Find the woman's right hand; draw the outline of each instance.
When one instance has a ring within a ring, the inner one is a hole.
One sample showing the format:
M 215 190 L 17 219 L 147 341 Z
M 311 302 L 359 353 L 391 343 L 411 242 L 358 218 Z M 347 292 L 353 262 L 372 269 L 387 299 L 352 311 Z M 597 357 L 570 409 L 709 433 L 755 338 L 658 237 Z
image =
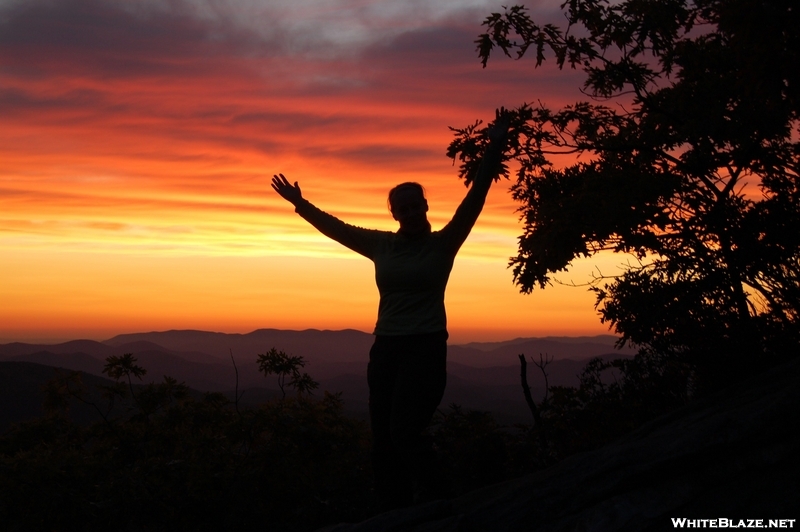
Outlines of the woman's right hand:
M 272 183 L 271 186 L 279 195 L 291 203 L 296 206 L 303 198 L 297 181 L 293 185 L 287 180 L 283 174 L 273 175 Z

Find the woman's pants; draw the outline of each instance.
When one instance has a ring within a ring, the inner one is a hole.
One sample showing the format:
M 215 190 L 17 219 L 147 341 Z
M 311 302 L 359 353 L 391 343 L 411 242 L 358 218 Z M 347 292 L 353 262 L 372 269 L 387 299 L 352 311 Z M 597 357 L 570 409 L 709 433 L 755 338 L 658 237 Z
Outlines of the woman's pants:
M 434 333 L 402 336 L 377 336 L 371 349 L 368 370 L 370 420 L 373 438 L 373 466 L 379 503 L 382 510 L 406 506 L 413 502 L 415 481 L 420 487 L 436 481 L 430 477 L 436 473 L 435 458 L 429 438 L 425 438 L 423 434 L 442 398 L 446 383 L 447 331 Z

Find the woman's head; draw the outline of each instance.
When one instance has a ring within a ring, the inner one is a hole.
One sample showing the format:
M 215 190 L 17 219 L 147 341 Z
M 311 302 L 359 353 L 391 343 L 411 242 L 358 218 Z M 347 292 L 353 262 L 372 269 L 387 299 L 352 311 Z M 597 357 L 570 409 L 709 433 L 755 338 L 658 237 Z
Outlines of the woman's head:
M 428 205 L 425 196 L 424 188 L 419 183 L 411 182 L 406 182 L 398 185 L 391 189 L 388 196 L 388 205 L 394 219 L 400 223 L 400 229 L 405 232 L 410 233 L 416 233 L 430 228 L 427 218 Z
M 414 182 L 404 182 L 391 189 L 388 194 L 388 202 L 389 210 L 393 212 L 393 205 L 398 193 L 416 193 L 423 200 L 425 200 L 425 190 L 421 184 Z

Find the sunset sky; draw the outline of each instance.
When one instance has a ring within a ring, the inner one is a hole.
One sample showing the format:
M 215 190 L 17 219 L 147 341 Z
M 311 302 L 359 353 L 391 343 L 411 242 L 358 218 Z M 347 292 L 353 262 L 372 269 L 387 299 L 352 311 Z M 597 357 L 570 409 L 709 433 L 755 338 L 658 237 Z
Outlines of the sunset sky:
M 277 171 L 299 182 L 305 196 L 317 206 L 356 226 L 396 230 L 386 206 L 386 192 L 399 181 L 420 181 L 428 191 L 431 223 L 436 230 L 447 222 L 466 191 L 445 151 L 453 135 L 448 128 L 494 118 L 494 108 L 538 101 L 554 107 L 580 99 L 580 74 L 498 57 L 482 70 L 473 43 L 487 14 L 502 10 L 501 3 L 477 0 L 396 1 L 388 0 L 0 0 L 0 342 L 86 338 L 102 340 L 119 333 L 186 328 L 245 333 L 258 328 L 373 330 L 378 300 L 371 263 L 312 230 L 268 185 Z M 508 180 L 495 184 L 483 214 L 456 261 L 446 297 L 452 343 L 523 336 L 602 334 L 609 331 L 598 319 L 591 292 L 558 284 L 525 296 L 518 292 L 506 263 L 515 252 L 520 227 Z M 593 270 L 611 274 L 625 258 L 604 256 L 557 276 L 563 282 L 585 283 Z M 527 3 L 535 20 L 562 22 L 557 1 Z

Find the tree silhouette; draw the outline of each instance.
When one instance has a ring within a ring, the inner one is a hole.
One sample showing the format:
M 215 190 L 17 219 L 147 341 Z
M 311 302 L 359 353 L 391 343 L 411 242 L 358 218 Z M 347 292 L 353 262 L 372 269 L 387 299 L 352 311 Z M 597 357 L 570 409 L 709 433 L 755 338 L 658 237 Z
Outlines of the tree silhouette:
M 292 356 L 278 350 L 273 347 L 267 352 L 263 354 L 258 354 L 257 362 L 260 371 L 266 376 L 272 374 L 277 375 L 278 381 L 278 385 L 282 393 L 284 399 L 286 395 L 285 387 L 288 386 L 296 389 L 299 394 L 311 394 L 313 390 L 318 388 L 319 383 L 315 381 L 306 373 L 301 373 L 299 369 L 305 366 L 305 361 L 302 356 Z M 286 381 L 287 377 L 290 379 L 288 383 Z
M 554 111 L 540 103 L 517 108 L 505 158 L 520 165 L 511 193 L 521 205 L 523 228 L 517 256 L 511 259 L 515 280 L 523 293 L 549 284 L 553 273 L 566 270 L 575 258 L 591 256 L 606 249 L 632 256 L 620 276 L 603 272 L 590 281 L 601 317 L 627 342 L 687 361 L 700 370 L 702 383 L 729 377 L 719 369 L 740 370 L 748 360 L 766 362 L 796 351 L 800 338 L 800 168 L 798 101 L 800 50 L 800 14 L 791 0 L 627 0 L 618 3 L 599 0 L 576 0 L 564 4 L 567 28 L 535 24 L 524 7 L 514 6 L 485 19 L 486 32 L 476 40 L 484 67 L 494 50 L 519 58 L 534 50 L 536 68 L 552 56 L 558 66 L 583 69 L 586 100 Z M 461 177 L 470 180 L 485 141 L 485 131 L 478 122 L 457 132 L 447 154 L 461 161 Z M 554 164 L 554 156 L 573 155 L 576 162 L 561 168 Z

